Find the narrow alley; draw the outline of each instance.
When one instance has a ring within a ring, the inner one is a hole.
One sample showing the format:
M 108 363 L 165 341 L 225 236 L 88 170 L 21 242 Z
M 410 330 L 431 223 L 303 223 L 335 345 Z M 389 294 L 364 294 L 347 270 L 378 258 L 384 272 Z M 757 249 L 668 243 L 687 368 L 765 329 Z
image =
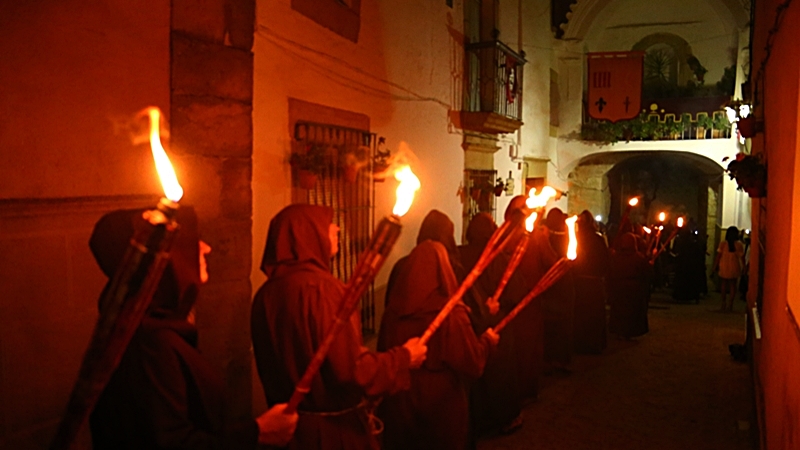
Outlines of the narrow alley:
M 719 293 L 713 293 L 698 304 L 677 304 L 664 294 L 654 294 L 649 312 L 650 333 L 633 341 L 623 341 L 611 338 L 605 352 L 599 356 L 575 356 L 572 374 L 546 377 L 538 400 L 525 408 L 523 428 L 513 434 L 485 439 L 479 443 L 478 450 L 523 449 L 553 450 L 590 449 L 636 450 L 653 449 L 741 450 L 757 448 L 752 389 L 749 365 L 733 361 L 727 345 L 744 341 L 744 302 L 737 300 L 735 304 L 736 313 L 728 314 L 713 312 L 719 305 Z

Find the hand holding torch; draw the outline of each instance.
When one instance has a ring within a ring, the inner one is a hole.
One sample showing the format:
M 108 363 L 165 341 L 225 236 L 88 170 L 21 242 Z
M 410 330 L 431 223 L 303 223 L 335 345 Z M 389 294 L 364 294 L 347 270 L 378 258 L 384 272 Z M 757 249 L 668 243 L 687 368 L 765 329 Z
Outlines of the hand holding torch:
M 568 226 L 569 236 L 569 244 L 566 257 L 559 259 L 545 274 L 537 283 L 533 289 L 493 328 L 493 331 L 498 334 L 528 305 L 536 298 L 548 289 L 567 273 L 571 267 L 571 263 L 577 256 L 577 242 L 575 230 L 575 224 L 577 220 L 577 215 L 565 220 Z

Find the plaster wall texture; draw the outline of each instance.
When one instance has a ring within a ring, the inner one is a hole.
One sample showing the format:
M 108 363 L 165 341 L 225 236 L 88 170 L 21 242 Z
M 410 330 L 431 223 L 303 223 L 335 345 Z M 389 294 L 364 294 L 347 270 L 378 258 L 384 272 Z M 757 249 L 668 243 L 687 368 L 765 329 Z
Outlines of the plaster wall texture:
M 739 32 L 732 20 L 713 7 L 711 1 L 667 0 L 656 2 L 641 2 L 634 0 L 614 0 L 596 18 L 585 40 L 590 52 L 630 50 L 640 40 L 646 36 L 655 33 L 669 33 L 679 36 L 688 42 L 694 54 L 708 71 L 705 76 L 706 84 L 712 84 L 719 80 L 723 73 L 724 68 L 733 64 L 738 56 L 737 44 Z
M 762 107 L 757 112 L 757 117 L 763 117 L 765 129 L 763 134 L 757 136 L 753 146 L 755 152 L 766 152 L 768 160 L 768 199 L 762 199 L 753 204 L 753 216 L 759 230 L 765 231 L 766 243 L 760 242 L 761 232 L 753 234 L 753 258 L 757 258 L 761 245 L 765 245 L 765 260 L 761 322 L 762 339 L 754 342 L 756 386 L 761 422 L 761 432 L 763 448 L 788 450 L 800 446 L 800 333 L 797 320 L 800 316 L 800 302 L 796 293 L 800 287 L 800 247 L 797 242 L 800 232 L 796 224 L 800 214 L 800 162 L 797 157 L 800 101 L 800 61 L 796 58 L 794 46 L 800 34 L 800 5 L 793 4 L 787 9 L 773 43 L 772 53 L 763 73 Z M 765 57 L 764 50 L 769 30 L 773 28 L 777 8 L 781 1 L 769 0 L 757 3 L 754 46 L 754 78 Z M 752 264 L 748 306 L 755 306 L 759 274 L 756 265 Z
M 141 109 L 154 104 L 168 112 L 169 95 L 169 1 L 120 1 L 102 0 L 90 4 L 75 0 L 55 2 L 4 2 L 0 7 L 0 50 L 4 61 L 0 69 L 0 95 L 3 105 L 0 112 L 0 198 L 34 198 L 140 194 L 160 193 L 149 148 L 133 145 L 123 126 Z
M 550 25 L 550 2 L 545 0 L 522 1 L 522 38 L 521 47 L 528 62 L 524 67 L 523 100 L 523 125 L 517 133 L 501 136 L 501 150 L 495 154 L 495 167 L 500 177 L 507 178 L 510 170 L 515 180 L 515 194 L 527 194 L 524 189 L 523 171 L 519 163 L 525 158 L 533 158 L 552 162 L 557 159 L 556 148 L 557 141 L 550 137 L 550 73 L 551 69 L 559 72 Z M 519 2 L 501 2 L 500 6 L 501 40 L 507 37 L 506 43 L 515 49 L 519 48 Z M 559 171 L 549 162 L 546 179 L 547 184 L 563 191 L 567 190 L 567 174 Z M 512 197 L 501 196 L 497 200 L 498 221 L 502 221 L 502 215 Z M 546 208 L 557 207 L 566 210 L 566 199 L 559 202 L 551 201 Z
M 449 112 L 460 110 L 463 51 L 463 2 L 456 2 L 453 9 L 443 3 L 388 1 L 361 3 L 361 30 L 357 43 L 347 40 L 293 10 L 289 0 L 280 0 L 258 9 L 255 46 L 254 93 L 253 228 L 254 243 L 252 279 L 254 290 L 265 280 L 258 267 L 270 219 L 291 201 L 291 173 L 288 161 L 292 133 L 288 107 L 289 98 L 361 114 L 368 118 L 370 130 L 386 138 L 386 147 L 396 152 L 404 141 L 419 160 L 413 167 L 423 184 L 417 199 L 404 220 L 404 232 L 377 280 L 377 286 L 383 284 L 394 261 L 409 252 L 415 242 L 419 222 L 431 208 L 440 209 L 453 219 L 458 230 L 461 226 L 461 205 L 456 193 L 462 178 L 464 153 L 461 148 L 462 134 L 449 121 Z M 388 180 L 376 186 L 376 218 L 388 214 L 395 201 L 395 180 Z

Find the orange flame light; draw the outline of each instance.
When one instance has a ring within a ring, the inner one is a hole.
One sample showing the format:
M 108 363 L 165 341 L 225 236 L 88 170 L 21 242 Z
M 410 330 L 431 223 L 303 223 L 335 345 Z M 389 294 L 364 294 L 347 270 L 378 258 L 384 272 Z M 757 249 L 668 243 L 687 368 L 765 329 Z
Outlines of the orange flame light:
M 679 227 L 683 227 L 684 223 L 684 219 L 683 217 L 679 217 L 677 220 L 677 226 Z
M 576 215 L 565 220 L 568 228 L 569 238 L 567 253 L 567 258 L 570 260 L 575 260 L 577 256 L 577 241 L 575 229 L 575 226 L 578 216 Z
M 660 222 L 664 222 L 666 218 L 666 213 L 664 212 L 660 212 L 658 218 Z
M 173 202 L 179 202 L 183 195 L 183 190 L 177 179 L 175 172 L 163 147 L 160 140 L 160 123 L 161 113 L 159 109 L 155 107 L 149 107 L 145 111 L 150 120 L 150 144 L 157 171 L 166 197 Z
M 532 188 L 529 192 L 528 197 L 526 201 L 526 206 L 531 209 L 540 208 L 545 207 L 547 203 L 551 198 L 555 197 L 557 193 L 555 189 L 549 186 L 544 186 L 540 193 L 536 195 L 536 189 Z
M 631 198 L 628 203 L 631 207 L 634 207 L 638 205 L 639 201 L 638 197 L 633 197 L 635 198 Z
M 408 211 L 413 201 L 415 193 L 420 189 L 421 185 L 419 180 L 407 164 L 395 171 L 394 176 L 400 183 L 396 191 L 397 199 L 396 203 L 393 209 L 393 214 L 397 216 L 404 216 Z
M 651 234 L 652 233 L 651 229 L 645 226 L 642 227 L 644 231 L 648 234 Z
M 531 233 L 534 229 L 535 225 L 535 223 L 538 217 L 538 213 L 537 212 L 533 212 L 526 219 L 525 224 L 526 230 Z

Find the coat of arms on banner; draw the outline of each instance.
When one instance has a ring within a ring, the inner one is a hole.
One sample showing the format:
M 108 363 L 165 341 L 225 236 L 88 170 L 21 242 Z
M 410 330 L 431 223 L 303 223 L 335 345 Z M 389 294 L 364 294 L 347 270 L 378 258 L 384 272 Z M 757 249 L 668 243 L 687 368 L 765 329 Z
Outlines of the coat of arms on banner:
M 635 118 L 639 114 L 641 107 L 643 60 L 644 53 L 639 51 L 615 52 L 588 53 L 588 102 L 587 107 L 589 115 L 593 118 L 607 120 L 614 122 Z

